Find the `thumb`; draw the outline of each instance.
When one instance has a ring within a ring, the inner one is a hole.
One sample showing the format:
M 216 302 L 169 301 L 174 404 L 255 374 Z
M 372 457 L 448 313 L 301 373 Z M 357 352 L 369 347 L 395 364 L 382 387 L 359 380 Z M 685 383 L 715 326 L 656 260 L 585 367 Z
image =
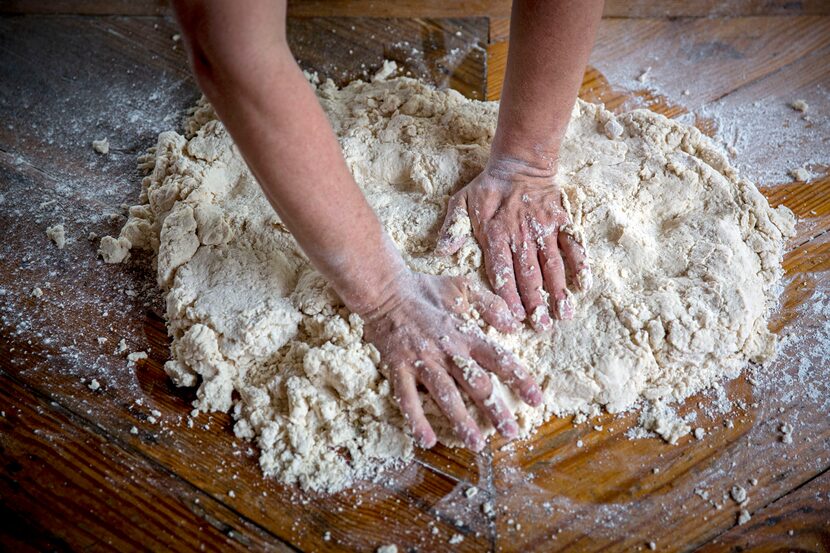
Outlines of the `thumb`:
M 435 249 L 436 254 L 444 256 L 451 255 L 457 252 L 464 244 L 470 235 L 472 231 L 471 225 L 467 209 L 466 197 L 462 190 L 451 197 L 448 203 L 447 212 Z

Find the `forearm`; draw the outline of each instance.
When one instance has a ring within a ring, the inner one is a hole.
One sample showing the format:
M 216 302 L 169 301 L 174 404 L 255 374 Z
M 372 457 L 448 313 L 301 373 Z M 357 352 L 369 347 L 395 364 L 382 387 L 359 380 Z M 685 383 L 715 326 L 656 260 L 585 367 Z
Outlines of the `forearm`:
M 273 14 L 274 2 L 257 2 L 247 14 L 224 13 L 226 4 L 217 8 L 218 12 L 200 14 L 197 20 L 183 26 L 192 50 L 199 82 L 282 221 L 291 232 L 316 268 L 327 277 L 350 309 L 362 312 L 375 306 L 403 268 L 400 256 L 390 244 L 379 222 L 348 171 L 336 139 L 314 93 L 294 61 L 282 35 L 284 12 L 264 25 L 251 16 L 261 7 L 263 19 Z
M 602 12 L 603 0 L 515 0 L 512 9 L 508 63 L 502 93 L 497 132 L 492 146 L 491 157 L 495 164 L 520 164 L 536 175 L 554 174 L 560 144 L 568 123 L 593 43 L 595 32 Z

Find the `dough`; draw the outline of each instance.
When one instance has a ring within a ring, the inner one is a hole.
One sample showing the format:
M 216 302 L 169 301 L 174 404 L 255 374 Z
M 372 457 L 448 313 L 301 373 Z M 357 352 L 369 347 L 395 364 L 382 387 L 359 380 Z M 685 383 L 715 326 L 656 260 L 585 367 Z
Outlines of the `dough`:
M 673 402 L 740 373 L 747 361 L 762 362 L 774 353 L 775 338 L 767 329 L 767 314 L 775 302 L 784 240 L 793 234 L 794 216 L 785 208 L 772 209 L 753 184 L 740 178 L 717 146 L 697 130 L 643 109 L 616 116 L 599 106 L 578 101 L 561 152 L 560 178 L 575 233 L 583 237 L 592 260 L 595 284 L 587 295 L 575 293 L 575 317 L 540 335 L 526 329 L 511 337 L 485 330 L 516 353 L 536 376 L 545 396 L 544 407 L 533 409 L 508 396 L 524 435 L 552 416 L 627 410 L 643 402 Z M 198 386 L 198 411 L 232 411 L 237 435 L 258 442 L 263 472 L 306 489 L 335 491 L 411 458 L 414 447 L 379 365 L 377 350 L 362 340 L 362 320 L 346 311 L 326 282 L 311 266 L 264 197 L 211 107 L 202 100 L 185 125 L 185 135 L 165 131 L 142 165 L 150 171 L 120 237 L 102 240 L 101 250 L 113 260 L 124 259 L 131 246 L 152 249 L 157 255 L 158 284 L 166 291 L 168 329 L 174 343 L 166 371 L 178 385 Z M 498 104 L 467 100 L 454 90 L 438 91 L 411 78 L 380 79 L 369 83 L 357 81 L 340 90 L 330 81 L 314 86 L 339 138 L 347 164 L 410 267 L 427 273 L 464 274 L 483 281 L 482 255 L 473 239 L 450 259 L 432 254 L 449 196 L 483 169 L 495 128 Z M 456 444 L 433 402 L 425 396 L 425 409 L 443 443 Z M 649 423 L 672 441 L 689 429 L 655 419 Z M 493 429 L 471 408 L 489 434 Z
M 58 249 L 63 249 L 66 243 L 65 229 L 63 224 L 58 224 L 51 226 L 47 227 L 46 232 L 47 237 L 55 244 Z

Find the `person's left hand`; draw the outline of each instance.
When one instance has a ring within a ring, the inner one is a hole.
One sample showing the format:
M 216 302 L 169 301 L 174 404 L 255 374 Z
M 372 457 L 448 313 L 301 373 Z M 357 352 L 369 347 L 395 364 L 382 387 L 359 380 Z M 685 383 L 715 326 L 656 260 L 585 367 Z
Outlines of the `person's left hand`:
M 467 238 L 467 234 L 458 231 L 463 227 L 463 217 L 469 217 L 473 232 L 482 249 L 488 278 L 495 292 L 504 299 L 515 316 L 521 321 L 529 316 L 533 328 L 538 331 L 549 329 L 552 323 L 550 312 L 556 319 L 570 319 L 573 315 L 573 308 L 566 287 L 565 264 L 577 281 L 577 288 L 585 290 L 591 287 L 592 278 L 584 249 L 567 230 L 570 218 L 562 206 L 560 191 L 551 174 L 538 175 L 511 164 L 500 167 L 488 163 L 488 168 L 450 199 L 447 213 L 435 251 L 443 256 L 457 252 Z

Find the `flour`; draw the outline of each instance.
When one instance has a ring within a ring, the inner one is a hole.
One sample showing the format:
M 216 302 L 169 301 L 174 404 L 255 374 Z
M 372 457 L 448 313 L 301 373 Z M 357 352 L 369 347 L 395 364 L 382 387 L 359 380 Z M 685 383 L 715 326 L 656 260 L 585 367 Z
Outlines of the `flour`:
M 615 117 L 603 108 L 579 101 L 575 107 L 561 153 L 559 178 L 575 234 L 585 240 L 593 265 L 593 287 L 586 293 L 573 291 L 573 321 L 559 321 L 549 333 L 537 334 L 526 328 L 508 337 L 486 327 L 489 336 L 514 351 L 536 377 L 545 397 L 543 407 L 532 409 L 501 388 L 525 436 L 550 416 L 597 412 L 599 405 L 615 414 L 645 402 L 665 406 L 739 373 L 749 360 L 761 363 L 775 353 L 775 338 L 767 329 L 767 315 L 774 302 L 784 242 L 793 232 L 793 215 L 785 208 L 772 209 L 756 187 L 736 174 L 723 151 L 695 129 L 642 109 Z M 185 135 L 165 131 L 141 165 L 150 172 L 119 236 L 103 238 L 100 253 L 107 262 L 124 261 L 133 247 L 155 252 L 158 283 L 167 295 L 167 327 L 174 343 L 165 370 L 179 386 L 198 386 L 196 410 L 232 412 L 237 436 L 257 441 L 264 473 L 311 490 L 335 491 L 411 459 L 414 447 L 379 364 L 378 352 L 363 340 L 363 321 L 347 311 L 320 274 L 315 271 L 270 206 L 210 106 L 202 101 L 185 124 Z M 464 274 L 487 287 L 481 253 L 472 239 L 450 258 L 433 253 L 449 196 L 483 169 L 495 129 L 498 104 L 469 101 L 453 90 L 438 91 L 415 80 L 378 75 L 372 83 L 355 82 L 340 90 L 332 82 L 311 83 L 328 115 L 354 177 L 410 267 L 429 274 Z M 648 410 L 651 428 L 670 442 L 689 432 L 689 425 L 662 407 Z M 425 413 L 443 443 L 459 445 L 435 404 L 423 395 Z M 494 431 L 484 417 L 469 407 L 487 435 Z M 452 234 L 470 232 L 462 217 Z

